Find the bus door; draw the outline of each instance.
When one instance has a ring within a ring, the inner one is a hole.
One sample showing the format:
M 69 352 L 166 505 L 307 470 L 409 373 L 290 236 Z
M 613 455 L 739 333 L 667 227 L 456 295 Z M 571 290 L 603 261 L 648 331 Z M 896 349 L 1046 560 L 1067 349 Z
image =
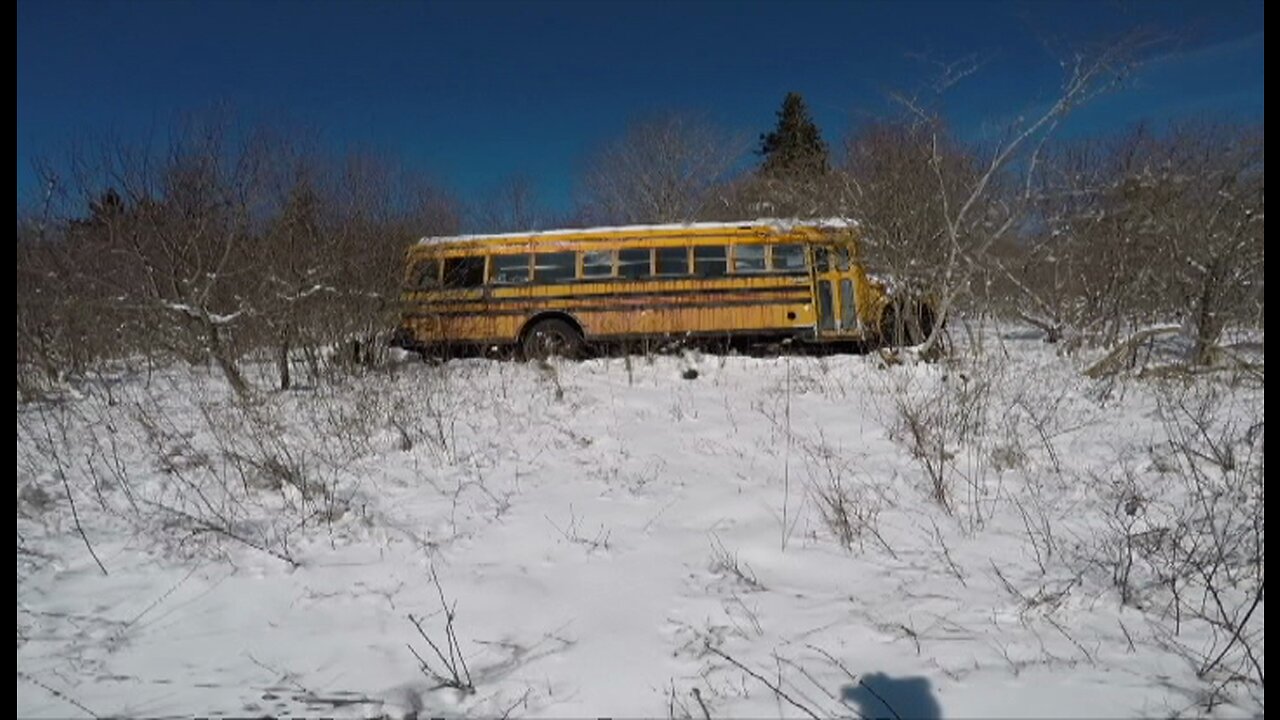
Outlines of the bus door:
M 826 244 L 812 246 L 813 258 L 812 266 L 814 289 L 818 316 L 817 333 L 819 337 L 832 338 L 856 335 L 859 329 L 856 304 L 855 279 L 849 245 Z

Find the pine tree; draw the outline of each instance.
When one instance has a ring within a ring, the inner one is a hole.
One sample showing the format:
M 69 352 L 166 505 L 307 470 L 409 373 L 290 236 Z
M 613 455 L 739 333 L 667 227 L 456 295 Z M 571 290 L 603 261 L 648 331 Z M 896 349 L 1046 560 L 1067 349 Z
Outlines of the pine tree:
M 829 171 L 828 150 L 819 130 L 810 117 L 809 112 L 801 96 L 797 93 L 792 92 L 787 94 L 778 113 L 778 123 L 772 132 L 762 135 L 759 153 L 764 159 L 760 169 L 760 174 L 767 177 L 780 178 L 808 177 L 825 174 Z

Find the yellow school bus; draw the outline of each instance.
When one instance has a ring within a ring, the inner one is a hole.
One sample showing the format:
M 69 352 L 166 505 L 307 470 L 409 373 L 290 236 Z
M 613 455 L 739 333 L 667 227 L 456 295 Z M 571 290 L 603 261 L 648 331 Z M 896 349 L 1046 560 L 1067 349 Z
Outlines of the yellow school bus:
M 889 334 L 893 303 L 884 283 L 869 276 L 859 256 L 858 225 L 848 220 L 806 221 L 757 220 L 737 223 L 699 223 L 571 229 L 521 233 L 423 238 L 407 250 L 402 322 L 396 333 L 396 345 L 425 352 L 501 346 L 517 348 L 528 358 L 552 354 L 576 356 L 596 343 L 685 339 L 725 340 L 736 343 L 771 343 L 787 339 L 810 343 L 884 342 Z

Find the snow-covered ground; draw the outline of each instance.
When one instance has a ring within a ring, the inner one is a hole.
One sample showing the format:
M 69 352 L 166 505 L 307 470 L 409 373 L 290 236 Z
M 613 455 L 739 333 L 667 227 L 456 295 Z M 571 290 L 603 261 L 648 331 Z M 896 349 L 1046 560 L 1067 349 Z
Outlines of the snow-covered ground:
M 386 371 L 233 403 L 217 376 L 186 369 L 126 373 L 82 384 L 57 402 L 18 404 L 18 715 L 290 715 L 1059 717 L 1252 715 L 1262 712 L 1263 688 L 1242 680 L 1263 669 L 1262 606 L 1250 601 L 1263 561 L 1243 530 L 1260 517 L 1263 400 L 1260 383 L 1227 372 L 1187 378 L 1084 379 L 1085 358 L 1058 358 L 1052 346 L 1012 335 L 988 339 L 980 359 L 944 365 L 886 365 L 878 355 L 763 359 L 701 355 L 540 364 L 468 360 L 437 367 L 406 361 Z M 1238 539 L 1199 580 L 1179 554 L 1185 538 Z M 1209 585 L 1242 636 L 1190 614 Z

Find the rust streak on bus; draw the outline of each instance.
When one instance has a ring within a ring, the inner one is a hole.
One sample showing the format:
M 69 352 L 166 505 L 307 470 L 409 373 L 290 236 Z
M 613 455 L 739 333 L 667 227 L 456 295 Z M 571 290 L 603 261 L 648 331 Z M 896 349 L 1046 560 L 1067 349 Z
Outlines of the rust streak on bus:
M 514 345 L 533 355 L 555 352 L 574 355 L 592 341 L 693 337 L 775 340 L 787 338 L 814 343 L 882 340 L 889 299 L 885 285 L 869 277 L 860 258 L 857 223 L 839 219 L 828 221 L 759 220 L 736 223 L 702 223 L 572 229 L 539 232 L 426 238 L 407 249 L 403 317 L 396 341 L 403 346 L 422 350 L 461 345 Z

